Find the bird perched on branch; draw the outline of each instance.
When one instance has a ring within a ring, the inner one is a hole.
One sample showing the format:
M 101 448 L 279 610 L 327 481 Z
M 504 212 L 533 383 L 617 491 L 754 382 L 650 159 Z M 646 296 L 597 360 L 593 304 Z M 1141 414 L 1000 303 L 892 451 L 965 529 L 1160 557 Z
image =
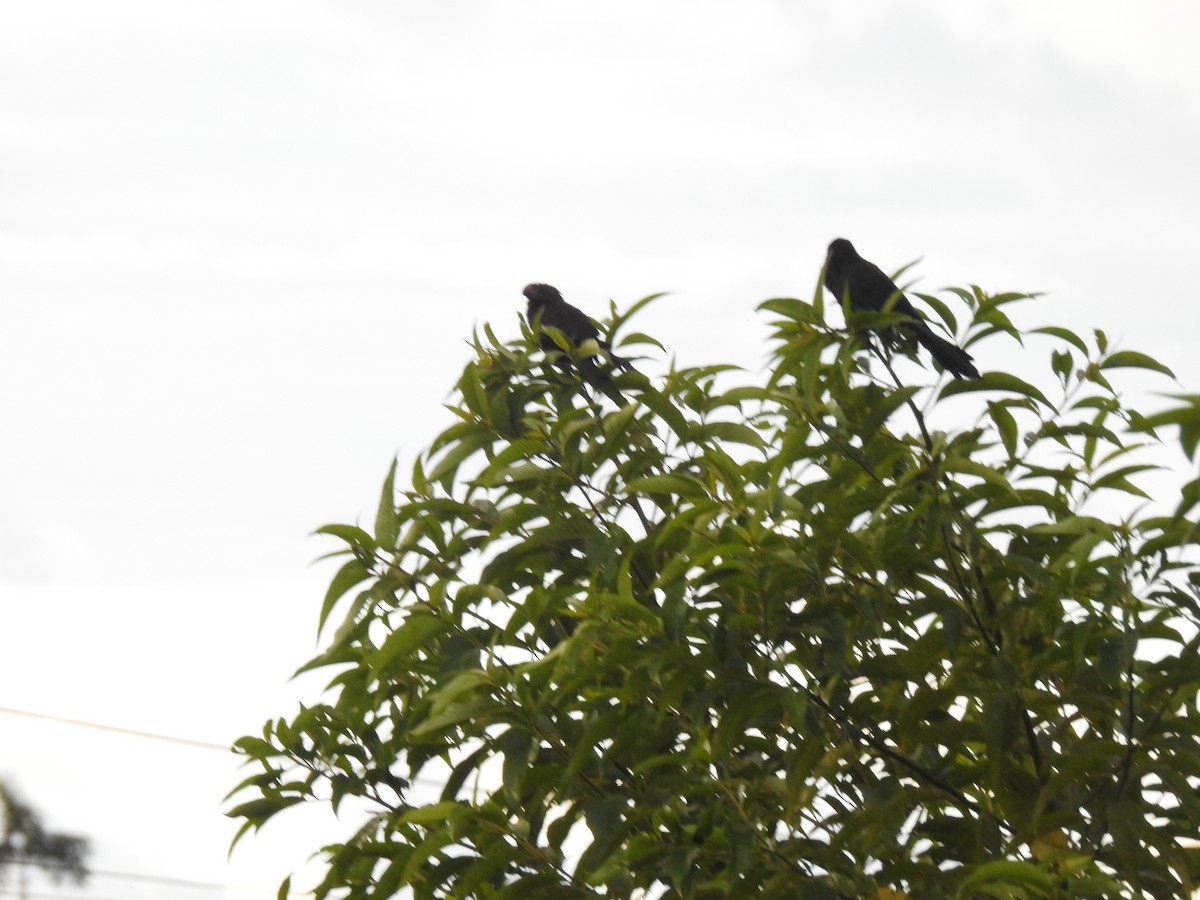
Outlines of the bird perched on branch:
M 527 300 L 527 318 L 532 326 L 538 320 L 543 328 L 548 326 L 557 329 L 576 347 L 591 338 L 603 349 L 614 364 L 631 372 L 634 368 L 628 361 L 612 353 L 611 344 L 600 336 L 600 330 L 594 321 L 580 310 L 565 301 L 557 289 L 547 284 L 531 283 L 522 290 Z M 611 377 L 600 369 L 592 358 L 580 361 L 580 372 L 584 379 L 602 390 L 621 406 L 625 400 L 612 384 Z M 542 349 L 561 353 L 562 349 L 547 332 L 542 331 L 538 339 Z M 571 365 L 563 353 L 557 364 L 565 370 Z
M 838 238 L 831 242 L 828 249 L 825 273 L 825 286 L 840 301 L 848 295 L 850 308 L 861 311 L 884 311 L 890 299 L 895 298 L 889 310 L 908 316 L 910 320 L 903 325 L 945 370 L 959 378 L 980 378 L 979 373 L 967 352 L 935 333 L 890 278 L 879 268 L 859 255 L 849 240 Z

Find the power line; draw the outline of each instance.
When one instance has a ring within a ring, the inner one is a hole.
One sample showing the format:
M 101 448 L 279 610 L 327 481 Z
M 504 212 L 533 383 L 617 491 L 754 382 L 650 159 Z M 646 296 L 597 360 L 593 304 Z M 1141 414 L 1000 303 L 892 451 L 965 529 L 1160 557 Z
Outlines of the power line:
M 213 742 L 167 735 L 75 719 L 4 707 L 0 707 L 0 713 L 49 721 L 143 738 L 191 746 L 230 752 L 231 748 L 229 744 L 220 744 Z
M 231 745 L 167 735 L 63 717 L 24 710 L 0 707 L 0 714 L 6 714 L 25 717 L 125 735 L 129 736 L 209 749 L 230 753 L 234 752 Z M 420 776 L 411 780 L 412 784 L 440 788 L 444 786 L 443 781 L 425 776 Z
M 23 893 L 19 893 L 17 889 L 0 887 L 0 898 L 10 896 L 25 900 L 127 900 L 127 898 L 105 897 L 98 897 L 89 893 L 66 894 L 48 893 L 27 890 Z M 258 893 L 265 897 L 275 900 L 278 892 L 278 887 L 264 888 L 245 888 L 231 887 L 226 889 L 238 893 Z M 309 891 L 300 892 L 293 889 L 289 892 L 288 897 L 311 897 L 313 892 Z
M 88 880 L 94 877 L 130 881 L 134 881 L 206 890 L 215 890 L 245 892 L 273 892 L 277 889 L 258 886 L 242 886 L 176 877 L 88 868 L 85 873 Z M 51 860 L 34 860 L 15 858 L 5 858 L 3 865 L 19 865 L 37 869 L 69 869 L 67 865 Z M 27 892 L 25 896 L 36 896 Z M 93 900 L 89 897 L 85 900 Z
M 97 897 L 91 894 L 60 894 L 46 893 L 26 890 L 22 894 L 14 890 L 0 888 L 0 897 L 11 896 L 16 897 L 20 900 L 127 900 L 127 898 L 103 897 Z M 263 889 L 264 896 L 270 896 L 274 895 L 274 889 Z

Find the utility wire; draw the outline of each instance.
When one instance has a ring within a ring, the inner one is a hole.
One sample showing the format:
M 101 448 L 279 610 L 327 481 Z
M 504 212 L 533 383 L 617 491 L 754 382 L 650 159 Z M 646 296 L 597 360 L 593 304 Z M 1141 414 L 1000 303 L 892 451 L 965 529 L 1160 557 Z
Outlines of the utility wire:
M 12 708 L 0 707 L 0 713 L 54 722 L 130 736 L 232 753 L 231 745 L 167 735 L 63 717 Z M 413 784 L 437 788 L 443 787 L 444 783 L 437 779 L 420 776 L 413 780 Z
M 231 752 L 231 745 L 167 735 L 64 717 L 5 707 L 0 707 L 0 714 L 19 716 L 136 737 L 225 752 Z M 210 890 L 245 892 L 260 892 L 267 896 L 274 896 L 275 888 L 242 887 L 212 882 L 205 882 L 187 879 L 103 870 L 88 869 L 88 877 L 96 876 Z M 46 900 L 93 900 L 85 895 L 40 894 L 26 892 L 23 896 L 28 898 L 39 897 Z M 55 863 L 13 859 L 3 861 L 7 864 L 31 865 L 40 868 L 55 867 Z M 441 788 L 443 784 L 436 780 L 418 777 L 413 784 Z M 0 885 L 0 897 L 8 890 Z M 302 892 L 306 896 L 312 892 Z
M 46 893 L 35 891 L 26 891 L 19 893 L 14 889 L 0 888 L 0 897 L 7 897 L 11 896 L 20 900 L 128 900 L 128 898 L 104 897 L 98 897 L 89 893 L 66 894 Z M 260 890 L 264 897 L 275 897 L 276 889 L 264 889 Z M 241 889 L 234 888 L 230 890 L 241 891 Z
M 204 890 L 219 890 L 243 893 L 250 892 L 274 893 L 278 889 L 258 886 L 234 885 L 175 877 L 88 868 L 85 875 L 89 879 L 95 877 L 119 880 L 143 882 Z M 66 865 L 50 860 L 35 860 L 13 858 L 2 861 L 4 865 L 19 865 L 39 869 L 69 869 Z M 75 895 L 55 895 L 77 897 L 81 900 L 94 900 L 90 897 Z M 25 896 L 36 896 L 27 891 Z M 11 892 L 12 888 L 0 888 Z
M 225 744 L 167 735 L 63 717 L 4 707 L 0 707 L 0 713 L 62 723 L 82 727 L 185 745 L 230 752 L 231 748 L 229 744 Z

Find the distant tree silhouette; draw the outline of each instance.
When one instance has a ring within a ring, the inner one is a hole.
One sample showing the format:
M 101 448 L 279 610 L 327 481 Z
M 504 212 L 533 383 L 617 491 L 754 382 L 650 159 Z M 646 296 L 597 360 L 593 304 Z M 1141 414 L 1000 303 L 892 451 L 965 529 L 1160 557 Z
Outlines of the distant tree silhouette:
M 38 813 L 18 798 L 6 784 L 0 782 L 0 885 L 6 881 L 8 869 L 13 866 L 32 866 L 43 870 L 56 882 L 68 877 L 79 885 L 85 881 L 88 873 L 85 863 L 89 848 L 87 839 L 76 836 L 52 833 L 46 830 Z

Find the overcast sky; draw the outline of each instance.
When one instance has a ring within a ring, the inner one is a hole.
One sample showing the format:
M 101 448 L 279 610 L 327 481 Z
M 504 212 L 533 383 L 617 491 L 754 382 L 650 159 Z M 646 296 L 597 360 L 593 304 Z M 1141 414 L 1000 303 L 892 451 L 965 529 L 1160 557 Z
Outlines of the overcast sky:
M 225 745 L 314 694 L 321 680 L 287 681 L 315 649 L 315 615 L 331 569 L 311 562 L 334 545 L 308 536 L 324 523 L 369 520 L 393 455 L 407 461 L 450 420 L 443 407 L 479 323 L 515 337 L 524 283 L 547 280 L 596 316 L 654 291 L 673 291 L 640 321 L 687 365 L 717 362 L 762 366 L 767 328 L 753 306 L 771 295 L 810 296 L 829 239 L 843 235 L 886 270 L 924 257 L 911 273 L 925 292 L 962 284 L 1048 294 L 1018 311 L 1020 324 L 1095 328 L 1172 366 L 1186 391 L 1200 386 L 1194 269 L 1200 235 L 1200 7 L 1190 1 L 1007 0 L 891 2 L 477 0 L 396 3 L 245 0 L 44 1 L 0 8 L 0 707 Z M 0 773 L 59 829 L 93 837 L 95 868 L 235 886 L 228 890 L 97 877 L 83 897 L 265 898 L 324 841 L 348 832 L 318 811 L 296 813 L 225 856 L 234 826 L 219 815 L 222 796 L 241 776 L 228 753 L 0 712 Z M 1020 353 L 1001 343 L 978 346 L 980 368 L 1019 368 Z

